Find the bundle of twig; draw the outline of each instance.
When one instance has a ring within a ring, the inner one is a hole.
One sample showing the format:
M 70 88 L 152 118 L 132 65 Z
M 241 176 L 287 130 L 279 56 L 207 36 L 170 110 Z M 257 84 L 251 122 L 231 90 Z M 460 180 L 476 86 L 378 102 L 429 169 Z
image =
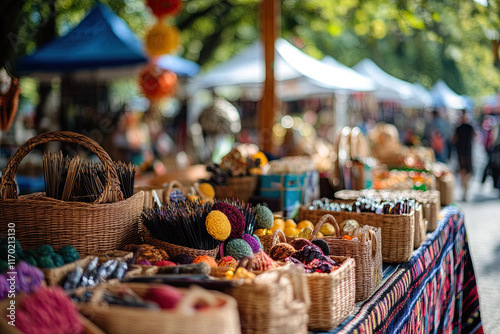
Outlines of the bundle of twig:
M 212 250 L 218 246 L 220 242 L 212 237 L 207 231 L 205 224 L 206 218 L 212 210 L 212 203 L 208 203 L 202 204 L 197 201 L 195 202 L 181 201 L 179 202 L 173 202 L 162 207 L 147 210 L 143 213 L 142 218 L 143 224 L 149 231 L 153 238 L 177 245 L 194 249 L 207 250 Z
M 63 152 L 55 153 L 48 152 L 43 154 L 43 162 L 44 180 L 46 196 L 57 199 L 67 201 L 72 200 L 72 193 L 79 174 L 82 162 L 80 158 L 64 157 L 62 153 Z

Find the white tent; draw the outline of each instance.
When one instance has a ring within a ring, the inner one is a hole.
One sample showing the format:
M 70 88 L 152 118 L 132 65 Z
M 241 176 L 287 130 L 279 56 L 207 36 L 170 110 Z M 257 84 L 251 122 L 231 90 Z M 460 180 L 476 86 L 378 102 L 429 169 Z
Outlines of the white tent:
M 275 78 L 278 83 L 277 88 L 278 95 L 285 99 L 302 95 L 307 95 L 323 93 L 332 93 L 336 91 L 372 91 L 375 87 L 373 81 L 351 70 L 349 71 L 336 66 L 332 66 L 307 55 L 283 39 L 277 39 L 275 46 L 276 51 L 275 58 Z M 190 91 L 195 91 L 199 89 L 235 85 L 242 87 L 260 87 L 265 79 L 265 73 L 263 53 L 263 48 L 260 42 L 256 42 L 239 54 L 208 72 L 193 78 L 190 85 Z
M 418 87 L 411 83 L 392 76 L 384 71 L 373 62 L 372 60 L 365 58 L 353 67 L 354 70 L 372 79 L 378 85 L 374 93 L 374 94 L 378 100 L 390 100 L 401 101 L 401 103 L 404 107 L 413 108 L 421 108 L 431 106 L 427 93 L 422 91 L 425 87 Z
M 444 81 L 440 79 L 436 83 L 430 90 L 433 100 L 433 107 L 443 107 L 451 109 L 465 109 L 467 106 L 467 101 L 464 97 L 459 95 L 452 90 Z

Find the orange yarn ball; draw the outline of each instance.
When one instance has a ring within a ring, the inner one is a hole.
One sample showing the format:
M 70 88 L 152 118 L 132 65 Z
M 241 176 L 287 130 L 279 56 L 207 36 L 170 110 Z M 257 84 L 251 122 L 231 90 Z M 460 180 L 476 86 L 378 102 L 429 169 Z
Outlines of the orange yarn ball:
M 207 263 L 210 267 L 216 267 L 218 266 L 214 258 L 211 257 L 207 255 L 199 255 L 201 256 L 197 256 L 193 261 L 193 263 L 198 263 L 203 262 Z

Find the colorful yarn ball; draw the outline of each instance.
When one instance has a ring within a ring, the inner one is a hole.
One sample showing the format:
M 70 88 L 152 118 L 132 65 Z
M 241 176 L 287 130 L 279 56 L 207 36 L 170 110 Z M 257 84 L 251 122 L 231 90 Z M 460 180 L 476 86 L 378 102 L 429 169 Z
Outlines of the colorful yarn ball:
M 205 223 L 207 231 L 213 238 L 217 240 L 222 241 L 226 240 L 229 236 L 231 232 L 231 225 L 226 215 L 220 211 L 216 210 L 212 210 L 207 216 Z
M 144 300 L 150 301 L 156 303 L 162 309 L 172 309 L 176 307 L 178 303 L 182 300 L 183 294 L 176 288 L 168 285 L 164 285 L 156 288 L 151 288 L 147 290 L 147 291 L 143 297 Z
M 177 255 L 171 259 L 171 261 L 180 265 L 185 264 L 189 264 L 193 263 L 193 257 L 189 256 L 191 255 L 183 254 L 179 254 Z
M 144 265 L 148 266 L 152 265 L 151 262 L 146 259 L 142 259 L 138 261 L 137 262 L 136 264 L 140 265 Z
M 228 238 L 240 238 L 244 232 L 245 228 L 245 221 L 243 216 L 240 210 L 236 207 L 230 204 L 223 202 L 218 202 L 214 204 L 213 209 L 221 211 L 228 219 L 231 225 L 231 232 Z
M 60 254 L 56 253 L 55 253 L 53 254 L 52 254 L 51 258 L 53 262 L 55 267 L 60 267 L 64 265 L 65 263 L 63 258 Z
M 295 248 L 289 244 L 285 243 L 279 243 L 274 246 L 271 249 L 269 254 L 272 259 L 276 261 L 280 261 L 292 255 L 296 252 Z
M 275 261 L 268 255 L 262 250 L 254 256 L 252 263 L 252 270 L 256 270 L 263 271 L 271 269 L 276 268 L 280 265 Z
M 258 205 L 255 209 L 255 214 L 257 223 L 257 227 L 261 229 L 269 229 L 273 227 L 274 218 L 273 215 L 272 211 L 267 207 L 266 206 Z
M 58 250 L 58 254 L 60 254 L 63 258 L 65 263 L 71 263 L 77 261 L 80 257 L 77 250 L 72 246 L 71 245 L 67 245 Z
M 17 278 L 16 279 L 16 290 L 27 293 L 31 293 L 41 287 L 44 280 L 44 275 L 42 271 L 35 267 L 25 262 L 20 262 L 16 267 Z
M 210 198 L 210 199 L 215 197 L 215 190 L 211 184 L 206 182 L 204 183 L 199 184 L 198 188 L 201 193 L 206 197 Z
M 38 258 L 38 265 L 40 268 L 49 269 L 55 268 L 55 265 L 51 257 L 49 256 L 42 256 Z
M 231 256 L 236 259 L 239 260 L 246 256 L 250 256 L 253 254 L 251 246 L 244 240 L 242 239 L 233 239 L 229 241 L 228 241 L 225 246 L 225 255 L 227 256 Z
M 312 245 L 312 242 L 304 238 L 295 238 L 294 240 L 290 242 L 290 245 L 294 247 L 297 250 L 301 250 L 304 246 L 308 246 Z
M 217 262 L 217 266 L 220 267 L 229 268 L 235 270 L 238 265 L 238 261 L 234 258 L 230 256 L 226 256 L 222 258 Z
M 158 261 L 153 264 L 156 266 L 177 266 L 177 264 L 171 261 L 167 261 L 163 260 L 164 261 Z
M 193 263 L 199 263 L 203 262 L 207 264 L 211 267 L 217 267 L 217 263 L 214 258 L 211 257 L 207 255 L 199 255 L 201 256 L 197 256 L 193 261 Z
M 40 246 L 37 251 L 37 252 L 40 257 L 47 256 L 51 256 L 54 252 L 53 248 L 50 245 L 46 244 L 41 246 Z
M 261 247 L 258 241 L 251 235 L 247 234 L 243 234 L 241 238 L 247 242 L 250 246 L 254 254 L 258 253 L 261 249 Z
M 18 306 L 16 302 L 16 329 L 23 333 L 82 333 L 84 329 L 84 325 L 80 319 L 80 315 L 75 305 L 61 287 L 47 288 L 42 287 L 33 293 L 25 296 Z
M 23 260 L 33 266 L 38 267 L 38 260 L 37 262 L 36 257 L 33 250 L 29 250 L 25 252 L 24 251 L 24 256 Z
M 320 248 L 322 252 L 325 256 L 329 256 L 330 254 L 330 247 L 326 241 L 322 239 L 316 239 L 312 241 L 312 243 Z

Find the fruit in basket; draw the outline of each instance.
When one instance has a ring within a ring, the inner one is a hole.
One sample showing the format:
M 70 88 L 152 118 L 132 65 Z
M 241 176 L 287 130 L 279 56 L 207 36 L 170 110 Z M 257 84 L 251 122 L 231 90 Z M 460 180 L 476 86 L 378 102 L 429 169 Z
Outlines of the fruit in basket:
M 313 232 L 313 230 L 310 226 L 306 226 L 300 231 L 299 236 L 300 238 L 304 238 L 310 240 L 312 236 Z
M 297 228 L 293 227 L 286 227 L 284 231 L 285 236 L 290 237 L 295 236 L 293 235 L 298 235 L 300 231 Z
M 276 229 L 278 228 L 282 230 L 283 232 L 285 229 L 285 223 L 282 218 L 277 218 L 276 220 L 275 218 L 273 224 L 272 229 Z
M 296 228 L 297 228 L 297 225 L 294 220 L 290 219 L 287 219 L 285 222 L 285 228 L 291 227 Z
M 169 266 L 177 266 L 177 264 L 171 261 L 168 261 L 164 260 L 162 261 L 158 261 L 153 264 L 156 266 L 160 266 L 164 267 Z
M 312 227 L 310 228 L 314 229 L 314 225 L 311 221 L 307 220 L 303 220 L 301 221 L 297 224 L 297 228 L 299 228 L 301 230 L 307 226 Z
M 259 205 L 255 208 L 254 212 L 257 224 L 256 224 L 258 228 L 263 229 L 269 229 L 273 227 L 274 220 L 272 212 L 268 207 L 260 205 Z
M 348 224 L 352 225 L 354 227 L 359 227 L 359 222 L 354 219 L 348 219 L 346 220 L 345 220 L 341 223 L 339 225 L 340 230 L 344 230 L 345 225 Z
M 263 236 L 267 234 L 267 229 L 258 229 L 254 231 L 254 234 L 258 236 Z
M 318 232 L 317 238 L 324 238 L 325 236 L 322 232 Z
M 217 240 L 222 241 L 226 240 L 229 236 L 231 232 L 231 225 L 228 218 L 222 212 L 217 210 L 213 210 L 207 215 L 205 223 L 207 231 L 213 238 Z
M 177 288 L 166 285 L 160 286 L 162 287 L 150 288 L 143 297 L 144 300 L 151 301 L 157 304 L 162 309 L 172 309 L 176 307 L 178 303 L 182 300 L 183 294 Z
M 326 223 L 321 227 L 320 232 L 322 233 L 326 236 L 330 236 L 335 234 L 335 229 L 332 223 Z

